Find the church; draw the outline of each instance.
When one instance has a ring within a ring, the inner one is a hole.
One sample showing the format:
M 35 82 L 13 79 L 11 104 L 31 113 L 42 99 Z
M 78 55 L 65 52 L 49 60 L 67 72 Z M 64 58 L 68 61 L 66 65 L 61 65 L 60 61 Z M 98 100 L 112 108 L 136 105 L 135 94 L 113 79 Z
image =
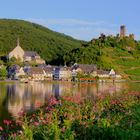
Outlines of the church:
M 28 62 L 33 61 L 37 63 L 38 64 L 45 64 L 45 60 L 41 59 L 40 55 L 36 52 L 34 51 L 25 51 L 21 48 L 20 43 L 18 38 L 17 41 L 17 45 L 8 55 L 8 59 L 12 59 L 10 58 L 15 57 L 16 59 L 20 59 L 22 63 L 23 62 Z

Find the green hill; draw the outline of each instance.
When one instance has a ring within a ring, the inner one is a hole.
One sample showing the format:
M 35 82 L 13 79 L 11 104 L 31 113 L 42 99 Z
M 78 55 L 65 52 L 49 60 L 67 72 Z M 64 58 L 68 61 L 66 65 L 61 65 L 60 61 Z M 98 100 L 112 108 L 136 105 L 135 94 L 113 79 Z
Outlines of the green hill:
M 140 80 L 140 43 L 139 41 L 135 41 L 133 38 L 129 37 L 120 38 L 119 36 L 114 37 L 112 36 L 108 36 L 102 35 L 98 38 L 100 39 L 94 39 L 87 43 L 82 45 L 82 47 L 77 49 L 74 49 L 70 52 L 64 56 L 64 58 L 67 63 L 67 64 L 72 62 L 75 63 L 81 63 L 92 64 L 96 64 L 98 68 L 107 69 L 113 68 L 121 74 L 127 79 L 136 80 Z
M 118 36 L 106 36 L 102 34 L 98 39 L 94 39 L 89 42 L 84 42 L 81 47 L 81 41 L 75 39 L 69 36 L 59 33 L 53 31 L 47 28 L 40 25 L 22 20 L 0 19 L 0 56 L 5 55 L 16 46 L 16 41 L 19 36 L 20 40 L 20 45 L 24 50 L 35 51 L 39 53 L 43 59 L 45 59 L 47 63 L 52 64 L 64 64 L 65 61 L 68 64 L 78 63 L 89 64 L 97 64 L 98 68 L 107 69 L 113 68 L 124 76 L 125 78 L 135 80 L 140 80 L 140 42 L 135 40 L 131 37 L 127 37 L 121 38 Z
M 20 43 L 21 47 L 25 50 L 36 51 L 40 54 L 42 58 L 46 60 L 47 63 L 56 64 L 63 64 L 63 57 L 64 53 L 69 51 L 80 46 L 80 41 L 73 38 L 60 33 L 55 32 L 47 28 L 37 24 L 21 20 L 5 19 L 0 19 L 0 54 L 1 56 L 6 54 L 16 46 L 16 41 L 19 36 L 20 40 Z

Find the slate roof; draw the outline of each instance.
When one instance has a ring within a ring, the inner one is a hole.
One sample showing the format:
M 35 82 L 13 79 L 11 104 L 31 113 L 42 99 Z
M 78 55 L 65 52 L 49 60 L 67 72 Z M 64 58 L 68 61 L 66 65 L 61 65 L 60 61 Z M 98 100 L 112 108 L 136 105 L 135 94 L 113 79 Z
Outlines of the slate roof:
M 25 51 L 25 52 L 24 56 L 35 57 L 35 56 L 39 56 L 37 52 L 33 51 Z
M 42 69 L 47 73 L 52 73 L 53 69 L 53 67 L 46 67 Z
M 105 75 L 103 74 L 109 75 L 110 71 L 98 70 L 97 69 L 97 74 L 100 74 Z
M 72 66 L 72 70 L 75 69 L 80 68 L 83 72 L 87 73 L 91 73 L 92 71 L 96 71 L 97 69 L 96 65 L 94 64 L 76 64 Z
M 32 67 L 29 72 L 29 74 L 44 74 L 43 69 L 38 67 Z

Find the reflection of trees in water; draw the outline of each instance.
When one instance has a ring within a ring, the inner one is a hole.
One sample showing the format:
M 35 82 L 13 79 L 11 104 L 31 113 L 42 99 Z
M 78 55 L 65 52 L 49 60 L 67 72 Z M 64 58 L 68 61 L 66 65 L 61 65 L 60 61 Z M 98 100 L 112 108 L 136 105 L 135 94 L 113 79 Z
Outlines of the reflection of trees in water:
M 7 103 L 7 91 L 6 84 L 0 84 L 0 124 L 2 124 L 3 119 L 10 119 L 11 118 L 9 113 L 8 110 L 6 103 Z

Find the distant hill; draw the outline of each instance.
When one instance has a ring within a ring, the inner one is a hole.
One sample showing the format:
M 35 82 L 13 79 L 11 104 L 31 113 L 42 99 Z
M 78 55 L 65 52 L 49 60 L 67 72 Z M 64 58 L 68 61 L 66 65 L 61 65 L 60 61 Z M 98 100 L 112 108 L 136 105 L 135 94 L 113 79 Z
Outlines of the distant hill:
M 69 36 L 56 32 L 53 31 L 47 28 L 37 24 L 22 20 L 4 19 L 0 19 L 0 55 L 4 55 L 6 54 L 16 46 L 16 41 L 19 36 L 20 42 L 20 46 L 25 50 L 35 51 L 39 53 L 43 59 L 45 59 L 47 63 L 54 64 L 63 64 L 63 55 L 73 49 L 81 47 L 80 46 L 80 41 L 73 38 Z
M 70 63 L 96 64 L 99 69 L 109 69 L 113 68 L 118 72 L 123 75 L 126 79 L 136 80 L 140 80 L 140 42 L 133 39 L 134 38 L 128 37 L 120 38 L 119 36 L 113 37 L 115 36 L 109 36 L 101 35 L 98 39 L 94 39 L 87 43 L 84 43 L 81 48 L 74 49 L 70 52 L 65 55 L 64 58 L 68 65 Z

